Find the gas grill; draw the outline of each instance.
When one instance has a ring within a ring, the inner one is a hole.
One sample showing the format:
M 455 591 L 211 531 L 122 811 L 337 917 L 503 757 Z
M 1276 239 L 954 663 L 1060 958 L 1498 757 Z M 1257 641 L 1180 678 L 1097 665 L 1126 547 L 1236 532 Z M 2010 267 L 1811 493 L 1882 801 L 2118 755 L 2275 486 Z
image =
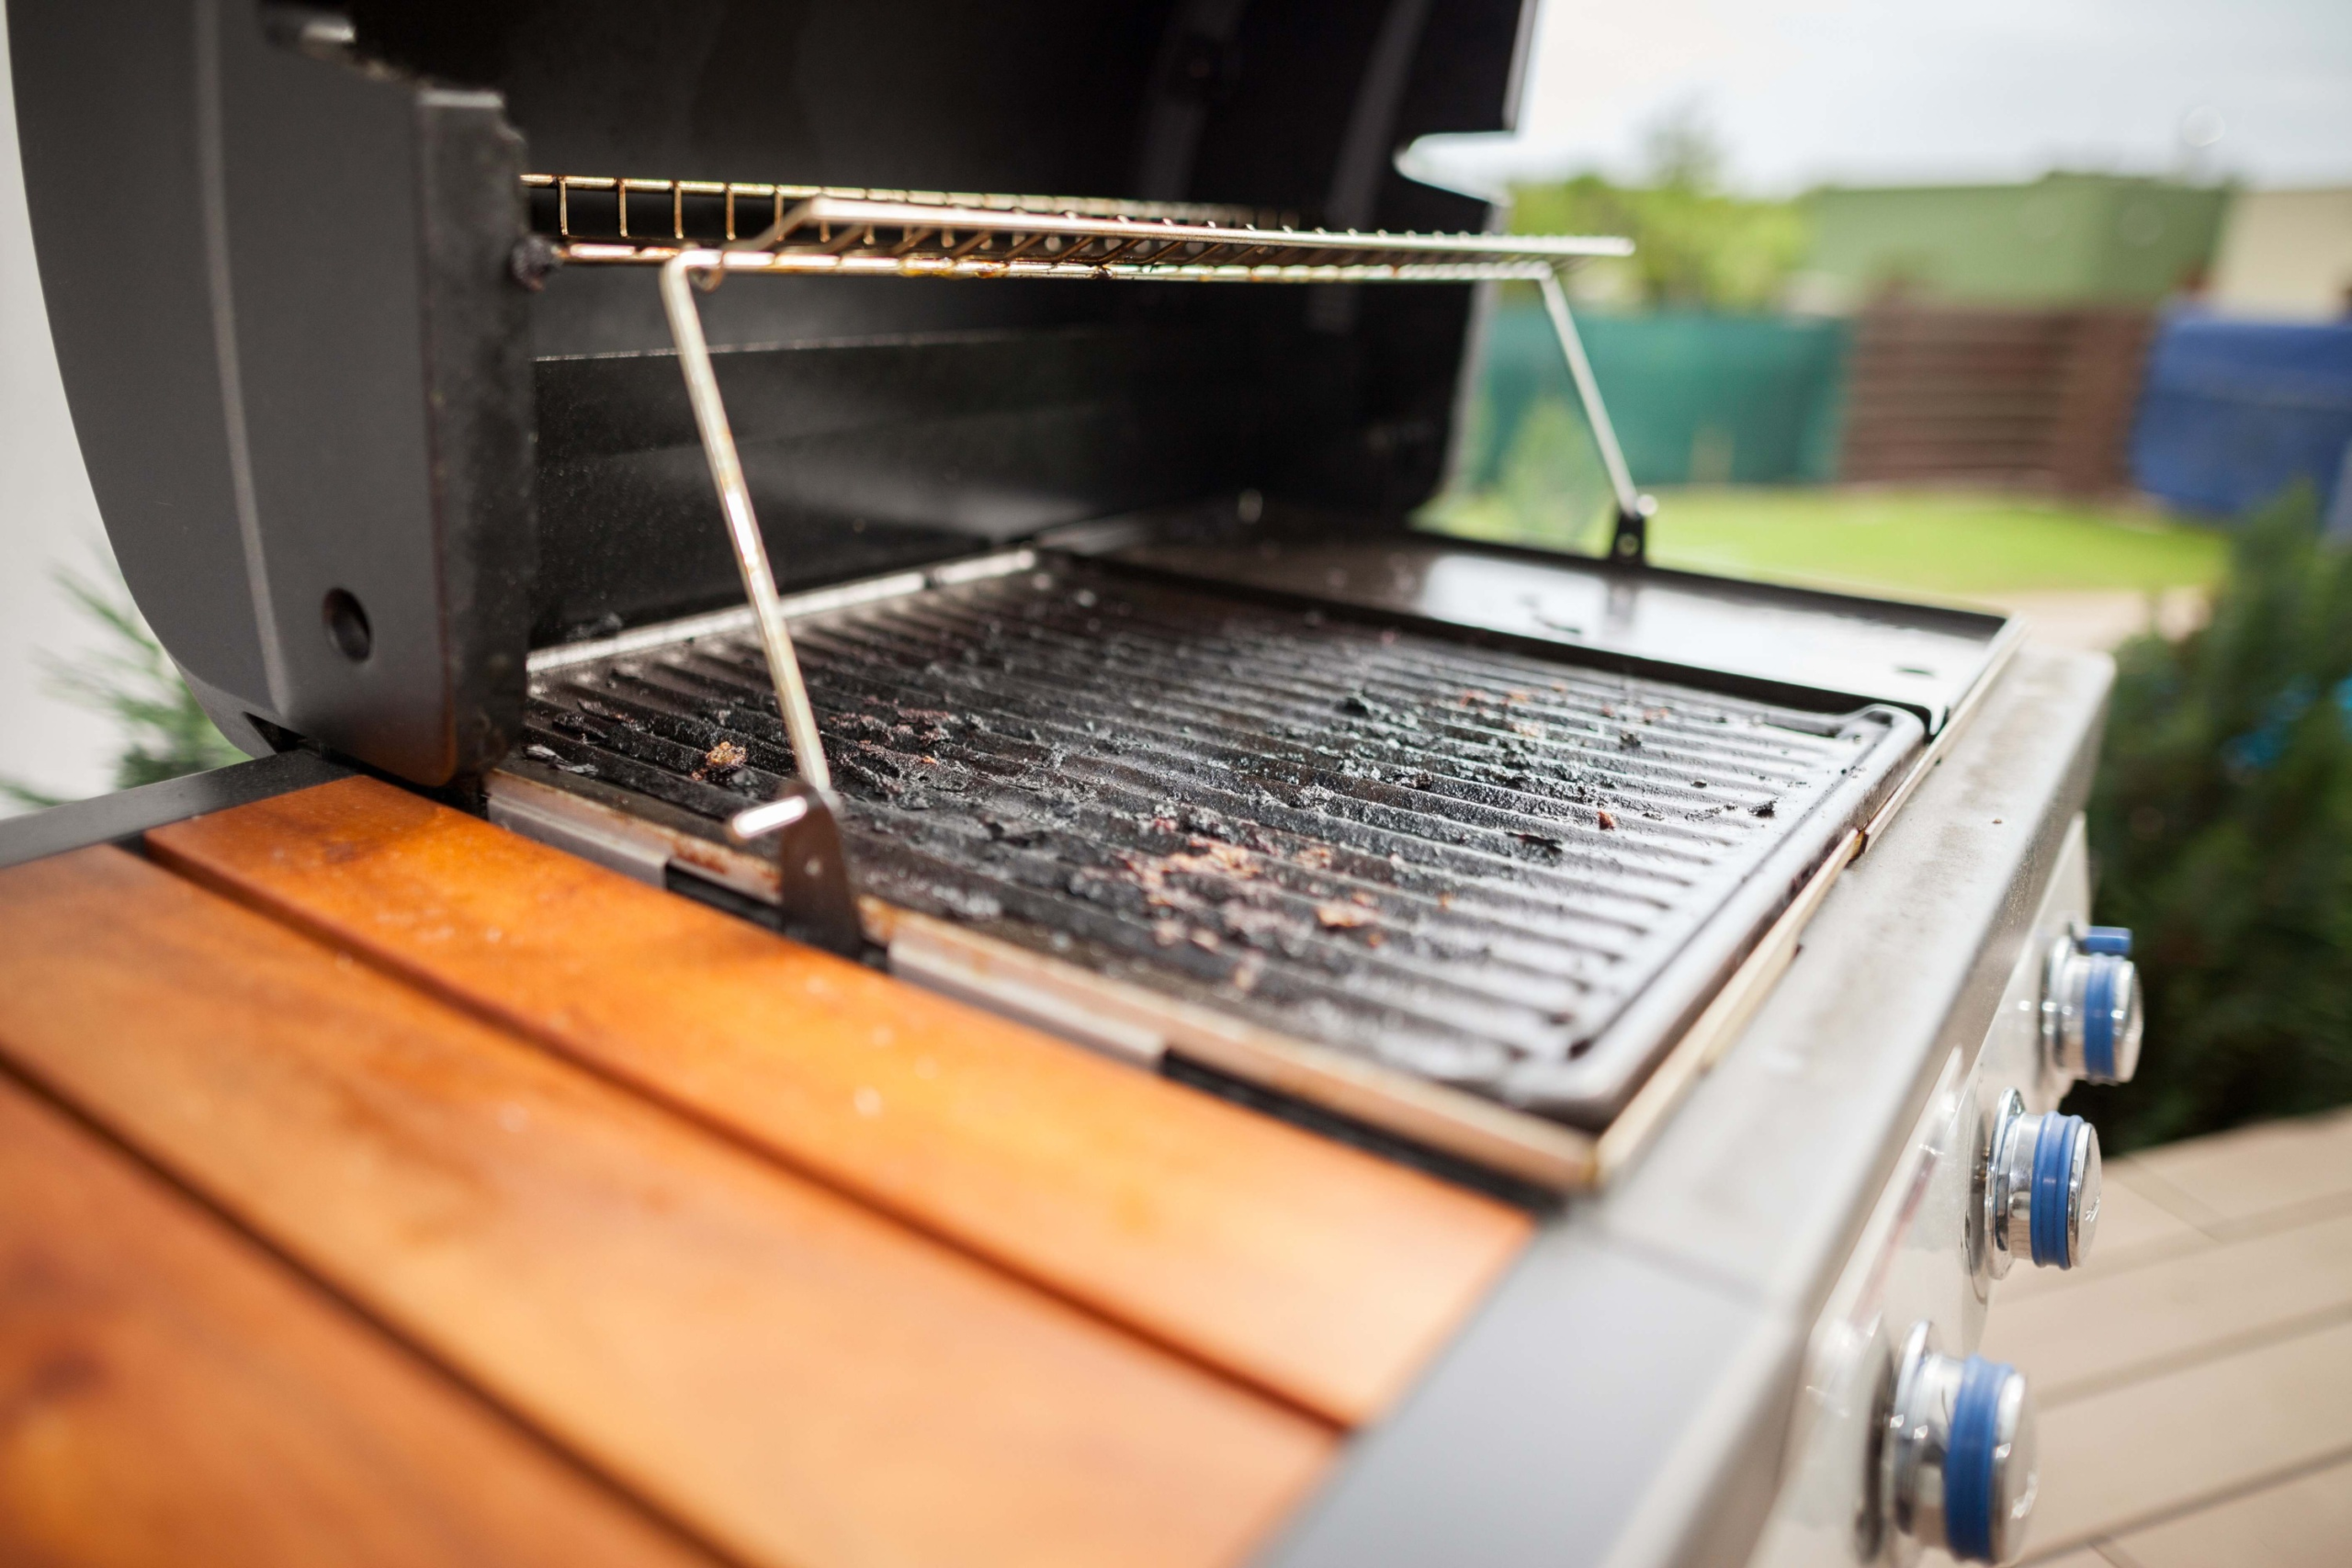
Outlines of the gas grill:
M 1996 1557 L 2031 1454 L 2018 1385 L 1958 1360 L 2012 1251 L 2069 1262 L 2097 1218 L 2096 1141 L 2054 1106 L 2074 1078 L 2128 1077 L 2138 1032 L 2124 938 L 2090 930 L 2078 813 L 2106 677 L 2095 664 L 2029 651 L 2003 616 L 1665 570 L 1578 337 L 1566 277 L 1623 240 L 1499 233 L 1484 204 L 1396 175 L 1393 152 L 1419 135 L 1507 127 L 1527 29 L 1521 0 L 862 6 L 807 14 L 786 5 L 177 6 L 147 31 L 108 4 L 11 6 L 22 143 L 49 311 L 92 481 L 133 593 L 209 713 L 244 749 L 362 770 L 559 849 L 1243 1106 L 1518 1205 L 1542 1226 L 1521 1268 L 1276 1548 L 1287 1562 L 1600 1561 L 1882 1561 L 1904 1536 Z M 1590 557 L 1442 537 L 1413 521 L 1447 477 L 1498 289 L 1540 297 L 1611 484 L 1611 528 Z M 136 192 L 140 236 L 95 243 L 92 214 Z M 1975 1494 L 1938 1479 L 1962 1438 L 1985 1450 Z
M 1201 1081 L 1205 1071 L 1345 1119 L 1350 1134 L 1540 1190 L 1583 1186 L 1602 1170 L 1601 1133 L 1745 959 L 1777 963 L 1810 903 L 1862 843 L 1862 827 L 2007 648 L 1996 621 L 1946 634 L 1937 660 L 1878 671 L 1949 696 L 1947 706 L 1845 705 L 1818 681 L 1872 652 L 1864 613 L 1790 612 L 1815 679 L 1783 682 L 1777 710 L 1706 688 L 1742 685 L 1738 671 L 1667 660 L 1657 680 L 1569 678 L 1582 628 L 1553 615 L 1550 657 L 1471 652 L 1449 616 L 1411 634 L 1311 590 L 1289 621 L 1230 595 L 1281 587 L 1235 565 L 1235 533 L 1209 509 L 1036 532 L 1032 547 L 820 594 L 839 608 L 801 619 L 784 604 L 695 292 L 741 277 L 1322 286 L 1532 283 L 1543 298 L 1616 495 L 1610 566 L 1641 567 L 1652 503 L 1635 492 L 1577 333 L 1562 276 L 1581 259 L 1625 252 L 1616 239 L 1338 231 L 1239 207 L 537 174 L 523 176 L 534 230 L 514 254 L 518 278 L 539 288 L 554 267 L 655 268 L 698 435 L 750 606 L 731 636 L 707 616 L 537 651 L 523 752 L 487 780 L 492 818 L 670 882 L 672 868 L 776 908 L 783 930 L 846 952 L 879 943 L 900 971 Z M 1273 517 L 1254 487 L 1234 500 L 1229 525 L 1259 529 L 1261 564 L 1330 529 Z M 1320 570 L 1329 589 L 1374 559 L 1342 544 Z M 1309 323 L 1345 325 L 1352 294 L 1317 297 Z M 1152 585 L 1152 576 L 1242 578 L 1217 592 Z M 1722 623 L 1699 631 L 1701 644 L 1737 640 Z

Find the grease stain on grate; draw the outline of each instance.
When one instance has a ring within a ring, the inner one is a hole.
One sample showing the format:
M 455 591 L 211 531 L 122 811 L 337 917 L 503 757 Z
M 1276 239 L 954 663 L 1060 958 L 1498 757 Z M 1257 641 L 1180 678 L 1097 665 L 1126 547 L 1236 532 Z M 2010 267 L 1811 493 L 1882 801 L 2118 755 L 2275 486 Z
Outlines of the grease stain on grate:
M 846 812 L 845 830 L 861 890 L 1294 1035 L 1366 1055 L 1435 1080 L 1489 1091 L 1514 1064 L 1575 1058 L 1879 735 L 1869 726 L 1387 627 L 1069 567 L 923 592 L 797 620 L 794 631 Z M 717 820 L 773 792 L 792 764 L 755 640 L 731 634 L 569 667 L 534 680 L 525 755 Z

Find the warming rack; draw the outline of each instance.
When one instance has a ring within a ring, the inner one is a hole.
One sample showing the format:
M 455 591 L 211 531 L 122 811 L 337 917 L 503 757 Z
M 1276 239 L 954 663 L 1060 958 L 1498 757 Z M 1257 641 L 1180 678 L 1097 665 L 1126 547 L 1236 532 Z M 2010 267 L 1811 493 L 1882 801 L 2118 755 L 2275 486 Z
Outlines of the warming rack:
M 1566 265 L 1632 254 L 1628 240 L 1600 237 L 1400 233 L 1305 228 L 1249 209 L 1196 205 L 541 175 L 525 176 L 526 190 L 554 196 L 537 204 L 558 258 L 569 264 L 662 265 L 702 251 L 718 253 L 689 265 L 737 273 L 865 276 L 1097 278 L 1145 281 L 1338 283 L 1542 281 Z
M 693 295 L 735 276 L 1102 279 L 1127 281 L 1327 285 L 1526 281 L 1537 286 L 1611 482 L 1619 512 L 1611 557 L 1638 563 L 1653 503 L 1635 491 L 1568 307 L 1563 274 L 1590 258 L 1630 255 L 1625 238 L 1336 231 L 1300 227 L 1286 215 L 1206 205 L 539 174 L 522 177 L 535 232 L 526 261 L 532 279 L 548 265 L 656 266 L 695 415 L 799 774 L 777 799 L 741 813 L 730 827 L 741 840 L 775 835 L 786 905 L 802 904 L 808 924 L 856 942 L 854 902 L 840 856 L 830 773 Z

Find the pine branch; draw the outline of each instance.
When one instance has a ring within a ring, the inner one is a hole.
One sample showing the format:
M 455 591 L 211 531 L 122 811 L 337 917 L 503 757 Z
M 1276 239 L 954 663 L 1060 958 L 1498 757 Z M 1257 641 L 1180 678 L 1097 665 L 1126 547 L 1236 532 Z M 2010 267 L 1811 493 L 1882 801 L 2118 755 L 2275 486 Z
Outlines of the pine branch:
M 142 619 L 110 560 L 105 561 L 107 581 L 98 581 L 61 567 L 52 577 L 61 591 L 99 630 L 98 644 L 71 659 L 46 658 L 41 661 L 48 690 L 70 702 L 111 718 L 120 742 L 112 770 L 116 787 L 130 787 L 241 761 L 244 756 L 213 726 Z M 17 781 L 0 779 L 0 795 L 26 806 L 57 805 L 57 799 Z

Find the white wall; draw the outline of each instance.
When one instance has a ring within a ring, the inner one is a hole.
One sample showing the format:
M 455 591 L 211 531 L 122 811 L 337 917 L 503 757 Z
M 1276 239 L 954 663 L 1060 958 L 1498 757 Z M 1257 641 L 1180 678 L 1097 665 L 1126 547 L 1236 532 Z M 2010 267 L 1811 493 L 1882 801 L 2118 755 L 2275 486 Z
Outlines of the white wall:
M 2245 316 L 2322 321 L 2340 319 L 2352 310 L 2352 185 L 2317 189 L 2244 191 L 2233 196 L 2219 246 L 2209 299 L 2217 309 Z
M 34 260 L 16 139 L 5 29 L 0 29 L 0 773 L 58 795 L 80 796 L 108 790 L 114 738 L 107 721 L 47 694 L 40 656 L 68 656 L 95 639 L 53 584 L 54 568 L 68 564 L 88 576 L 103 570 L 104 535 L 75 440 L 50 338 Z

